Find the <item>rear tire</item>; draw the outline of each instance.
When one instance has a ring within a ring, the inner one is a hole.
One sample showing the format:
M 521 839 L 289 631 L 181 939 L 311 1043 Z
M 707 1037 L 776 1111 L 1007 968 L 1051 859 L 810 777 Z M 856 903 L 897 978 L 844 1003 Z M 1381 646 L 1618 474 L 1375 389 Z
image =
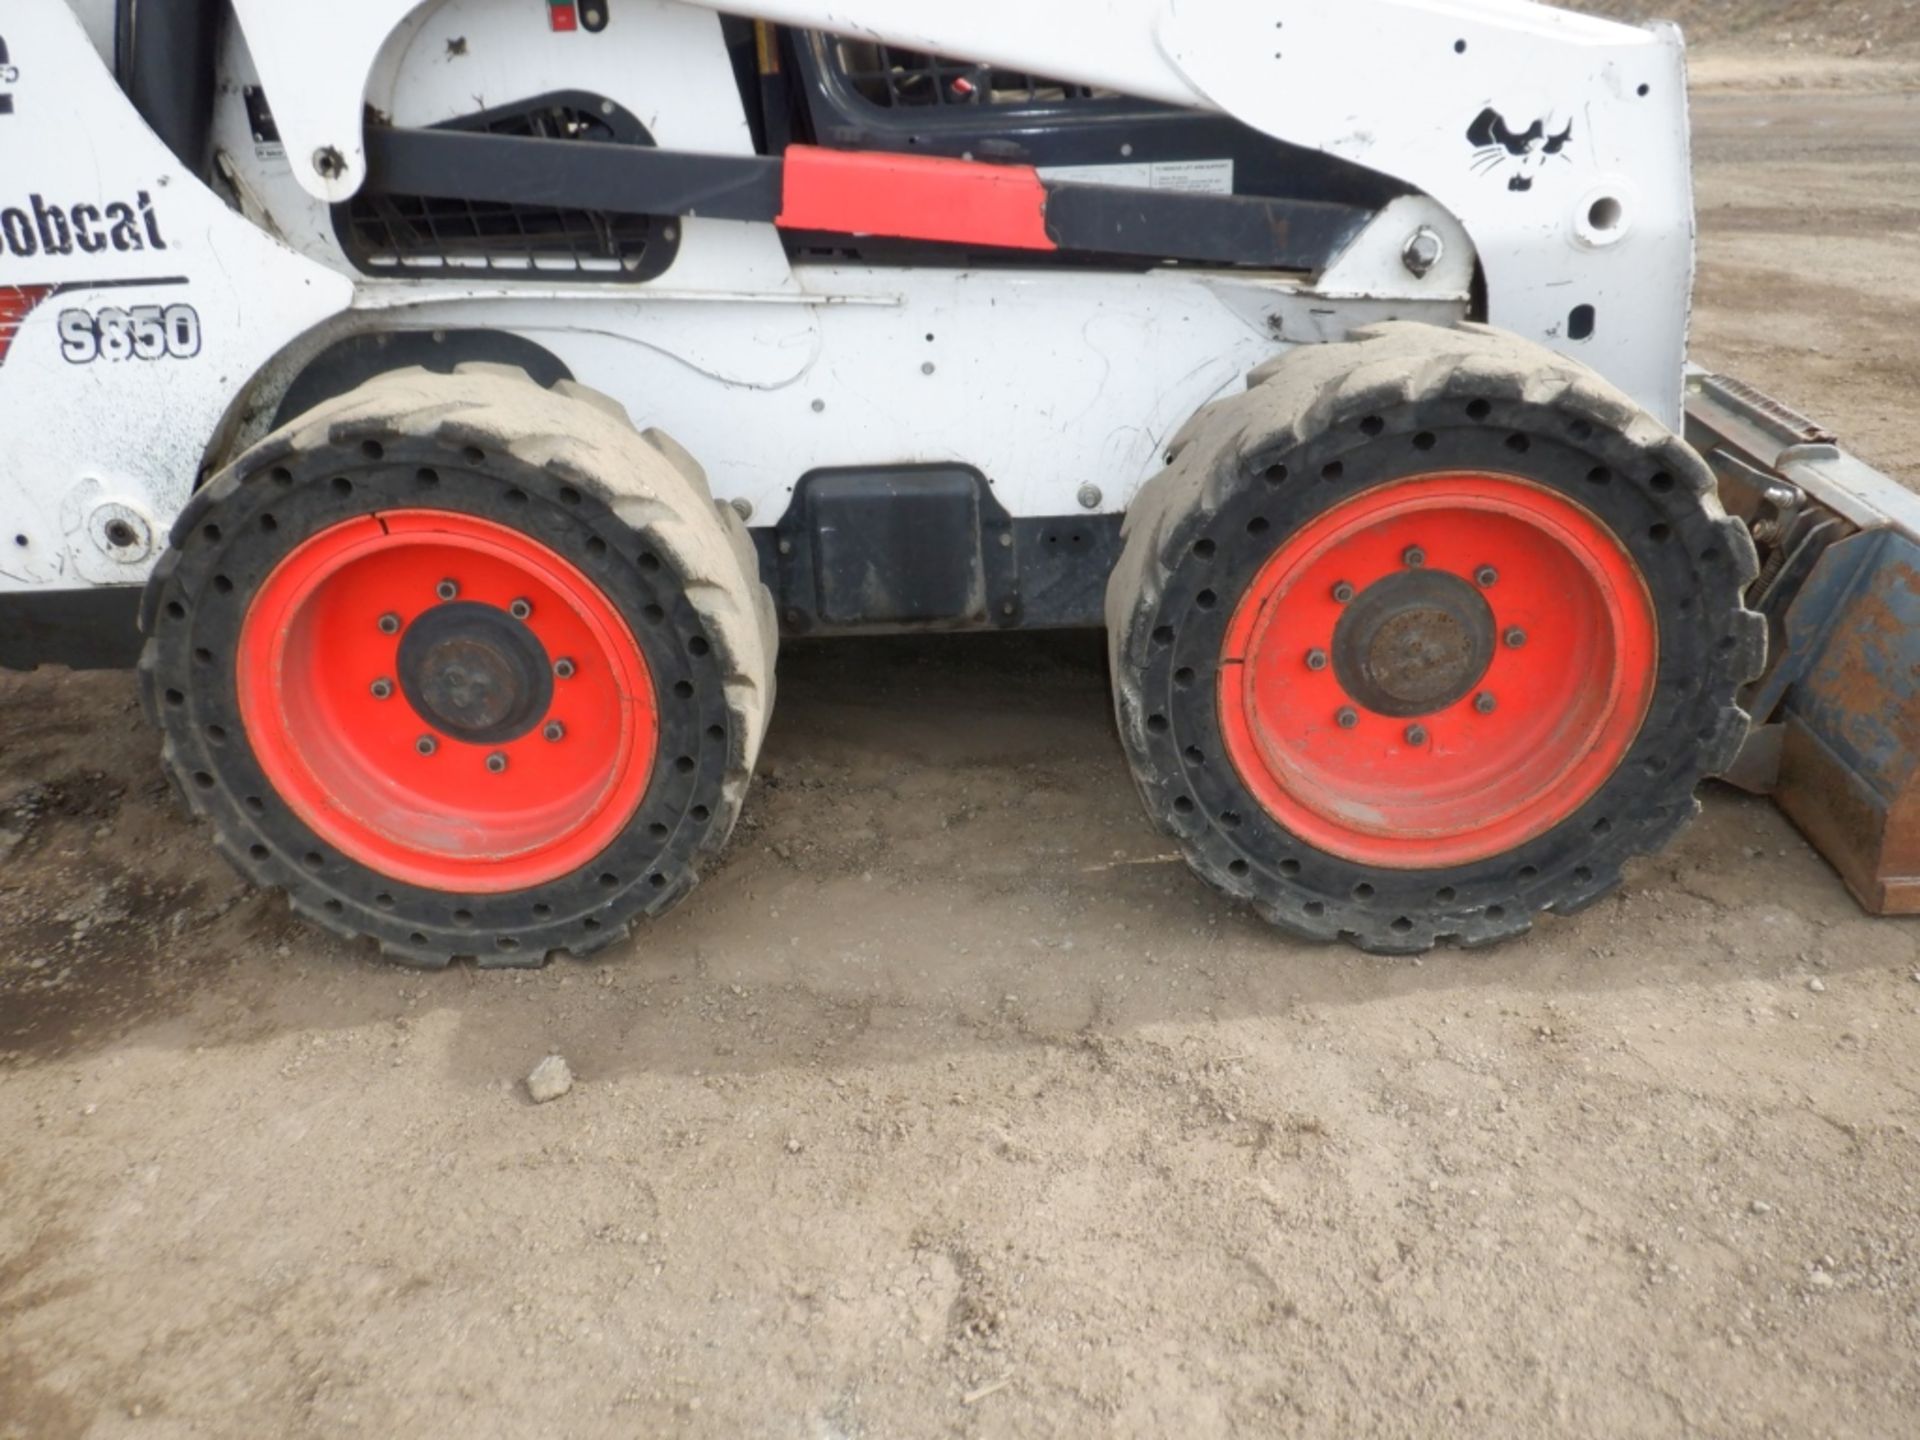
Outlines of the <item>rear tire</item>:
M 604 948 L 684 896 L 718 855 L 738 817 L 769 717 L 776 641 L 772 608 L 739 517 L 713 502 L 697 465 L 666 437 L 636 433 L 616 403 L 567 382 L 546 391 L 515 369 L 465 365 L 449 377 L 412 370 L 385 375 L 301 417 L 247 452 L 194 496 L 143 598 L 142 697 L 164 736 L 163 763 L 194 812 L 212 823 L 219 848 L 251 880 L 286 890 L 296 911 L 344 937 L 371 936 L 391 959 L 431 967 L 465 956 L 490 965 L 529 965 Z
M 1146 487 L 1127 517 L 1125 550 L 1108 589 L 1110 645 L 1120 733 L 1148 813 L 1205 880 L 1299 937 L 1349 940 L 1374 953 L 1418 953 L 1446 940 L 1483 945 L 1525 931 L 1539 911 L 1575 912 L 1617 886 L 1625 860 L 1661 848 L 1696 811 L 1697 782 L 1730 763 L 1747 729 L 1734 695 L 1763 661 L 1764 627 L 1741 600 L 1756 560 L 1745 528 L 1724 516 L 1700 457 L 1621 394 L 1565 358 L 1493 330 L 1393 324 L 1360 332 L 1351 343 L 1304 347 L 1256 373 L 1247 393 L 1208 407 L 1175 440 L 1170 467 Z M 1503 546 L 1515 570 L 1506 581 L 1490 563 Z M 1527 624 L 1552 641 L 1527 647 Z

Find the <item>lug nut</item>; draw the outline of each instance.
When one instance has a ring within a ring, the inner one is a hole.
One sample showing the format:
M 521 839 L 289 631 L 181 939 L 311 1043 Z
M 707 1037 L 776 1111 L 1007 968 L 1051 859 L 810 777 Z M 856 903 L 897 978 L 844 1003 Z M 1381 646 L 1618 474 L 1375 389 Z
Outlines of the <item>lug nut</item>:
M 1354 597 L 1355 592 L 1353 586 L 1349 582 L 1342 581 L 1333 586 L 1332 597 L 1336 603 L 1343 604 L 1349 603 Z
M 1491 566 L 1483 566 L 1475 571 L 1475 581 L 1481 588 L 1490 588 L 1498 582 L 1498 572 Z
M 422 735 L 416 742 L 416 751 L 423 756 L 430 756 L 436 753 L 438 746 L 437 740 L 432 735 Z
M 1414 546 L 1408 548 L 1403 555 L 1403 562 L 1409 568 L 1420 568 L 1425 566 L 1427 559 L 1426 552 L 1420 547 Z
M 565 729 L 562 723 L 556 720 L 548 723 L 543 730 L 543 738 L 550 742 L 559 742 L 565 737 Z
M 570 679 L 577 673 L 575 663 L 569 658 L 562 657 L 554 662 L 553 669 L 555 675 L 562 680 Z
M 1428 739 L 1428 734 L 1422 726 L 1416 724 L 1408 727 L 1405 732 L 1405 739 L 1408 745 L 1415 747 L 1424 746 Z
M 1481 692 L 1475 697 L 1474 708 L 1478 713 L 1485 715 L 1493 713 L 1497 707 L 1497 698 L 1490 692 Z
M 459 593 L 459 586 L 453 579 L 443 579 L 436 587 L 435 593 L 441 601 L 453 601 Z
M 375 699 L 384 701 L 392 697 L 393 691 L 393 683 L 388 679 L 383 677 L 375 680 L 370 687 L 370 692 Z
M 1317 649 L 1312 649 L 1307 653 L 1306 662 L 1308 669 L 1316 672 L 1324 670 L 1328 663 L 1328 657 L 1324 651 Z
M 1343 729 L 1352 729 L 1357 725 L 1358 719 L 1357 713 L 1351 708 L 1341 708 L 1336 715 L 1336 723 Z
M 508 767 L 508 760 L 506 754 L 499 752 L 495 752 L 488 755 L 485 763 L 488 771 L 494 774 L 503 773 Z
M 401 618 L 396 614 L 388 613 L 381 616 L 378 622 L 378 627 L 381 633 L 388 635 L 397 634 L 401 628 Z
M 1504 643 L 1510 648 L 1519 648 L 1525 645 L 1527 641 L 1526 631 L 1518 627 L 1507 629 L 1503 637 Z
M 523 598 L 517 598 L 509 605 L 509 612 L 513 618 L 523 621 L 527 620 L 532 614 L 532 607 L 529 601 Z

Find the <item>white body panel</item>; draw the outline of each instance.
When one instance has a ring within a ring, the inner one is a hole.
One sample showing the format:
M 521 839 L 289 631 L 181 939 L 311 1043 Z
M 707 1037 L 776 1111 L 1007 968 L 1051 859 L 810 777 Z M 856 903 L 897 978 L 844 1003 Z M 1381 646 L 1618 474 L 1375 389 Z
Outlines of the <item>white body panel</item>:
M 1316 303 L 1288 284 L 1197 272 L 1120 276 L 1091 273 L 807 267 L 799 272 L 805 293 L 795 304 L 699 297 L 608 302 L 603 293 L 486 300 L 491 323 L 534 340 L 625 406 L 637 425 L 667 429 L 703 462 L 717 498 L 737 503 L 755 524 L 772 524 L 786 508 L 797 479 L 817 467 L 962 462 L 988 475 L 997 498 L 1015 517 L 1120 511 L 1160 466 L 1166 442 L 1203 404 L 1240 389 L 1249 370 L 1276 354 L 1275 327 L 1304 339 L 1338 339 L 1355 325 L 1410 313 L 1457 318 L 1460 306 L 1372 302 L 1344 307 L 1336 322 L 1312 313 Z M 471 322 L 475 302 L 449 290 L 397 285 L 380 298 L 400 307 L 384 317 L 384 328 L 443 330 Z M 1078 492 L 1089 483 L 1101 491 L 1098 503 L 1084 506 Z
M 1317 282 L 1168 268 L 1139 272 L 792 265 L 773 226 L 689 219 L 673 269 L 645 285 L 363 280 L 340 254 L 325 201 L 352 194 L 363 178 L 362 107 L 416 127 L 562 87 L 601 93 L 641 117 L 664 147 L 747 154 L 751 141 L 714 10 L 665 0 L 620 0 L 605 34 L 553 35 L 537 0 L 331 0 L 322 6 L 235 0 L 213 140 L 233 204 L 185 174 L 124 101 L 65 0 L 27 0 L 3 31 L 21 69 L 21 113 L 1 123 L 51 139 L 21 148 L 0 128 L 0 210 L 58 194 L 66 204 L 152 195 L 167 249 L 83 256 L 5 255 L 0 285 L 141 282 L 123 291 L 62 293 L 32 311 L 0 373 L 0 500 L 27 546 L 1 546 L 0 590 L 141 580 L 155 546 L 103 546 L 104 523 L 125 510 L 156 540 L 189 494 L 209 449 L 258 435 L 293 369 L 327 342 L 358 330 L 509 329 L 547 348 L 578 376 L 683 441 L 709 471 L 716 493 L 772 524 L 802 474 L 822 466 L 958 461 L 980 467 L 1015 516 L 1051 515 L 1123 510 L 1186 418 L 1289 344 L 1331 340 L 1382 317 L 1458 319 L 1478 256 L 1494 323 L 1574 353 L 1667 420 L 1676 422 L 1692 257 L 1679 38 L 1577 19 L 1513 0 L 1350 0 L 1343 4 L 1058 0 L 1047 7 L 856 0 L 844 6 L 751 0 L 729 9 L 976 58 L 1204 108 L 1405 179 L 1425 193 L 1396 203 Z M 192 360 L 77 364 L 63 358 L 61 314 L 179 300 L 197 311 L 201 348 Z M 1558 153 L 1477 154 L 1467 130 L 1489 108 L 1509 118 L 1509 133 L 1564 113 L 1575 127 Z M 255 145 L 238 94 L 256 75 L 270 97 L 282 144 Z M 1445 239 L 1444 259 L 1417 279 L 1399 261 L 1405 238 L 1424 225 Z M 73 126 L 32 119 L 56 85 Z M 1576 305 L 1598 316 L 1590 340 L 1566 334 Z M 1585 223 L 1600 199 L 1619 207 L 1611 230 Z M 325 151 L 344 168 L 324 177 L 311 162 Z
M 1678 424 L 1692 265 L 1692 209 L 1683 54 L 1677 30 L 1640 30 L 1519 0 L 1279 0 L 1255 6 L 1240 0 L 977 0 L 963 5 L 911 0 L 751 0 L 714 7 L 986 61 L 1174 103 L 1224 111 L 1267 134 L 1346 158 L 1409 182 L 1460 218 L 1487 270 L 1490 322 L 1578 356 L 1669 423 Z M 359 128 L 364 81 L 414 0 L 335 0 L 322 7 L 289 7 L 277 0 L 235 0 L 270 92 L 298 181 L 319 198 L 345 199 L 365 180 Z M 1467 132 L 1485 110 L 1497 112 L 1513 133 L 1544 126 L 1534 153 L 1483 166 Z M 680 5 L 625 0 L 613 24 L 644 28 Z M 1567 339 L 1568 317 L 1578 305 L 1594 307 L 1597 329 L 1584 343 Z M 1544 143 L 1570 124 L 1571 141 L 1549 157 Z M 316 76 L 310 57 L 323 52 L 339 61 Z M 1601 230 L 1588 222 L 1598 207 L 1615 222 Z M 340 169 L 324 174 L 314 158 L 325 153 Z M 1507 188 L 1521 168 L 1529 189 Z
M 0 371 L 0 591 L 125 582 L 144 578 L 174 516 L 189 497 L 209 442 L 264 365 L 311 326 L 349 306 L 352 283 L 271 240 L 188 174 L 142 124 L 110 121 L 132 113 L 76 16 L 59 0 L 28 0 L 7 8 L 4 34 L 20 78 L 12 84 L 13 114 L 0 120 L 0 287 L 55 287 L 24 316 Z M 160 340 L 115 320 L 149 307 L 173 316 L 180 333 Z M 82 316 L 107 323 L 90 359 L 77 338 Z M 133 535 L 129 544 L 107 544 L 106 529 L 117 520 L 114 536 Z M 196 316 L 194 342 L 180 306 Z M 99 133 L 75 117 L 100 117 Z

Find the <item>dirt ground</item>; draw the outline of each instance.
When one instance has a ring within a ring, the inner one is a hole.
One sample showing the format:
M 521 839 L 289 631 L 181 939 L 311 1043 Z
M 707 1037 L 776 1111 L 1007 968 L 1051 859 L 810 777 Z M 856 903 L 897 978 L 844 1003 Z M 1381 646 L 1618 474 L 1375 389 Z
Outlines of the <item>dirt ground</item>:
M 1073 637 L 789 649 L 767 764 L 726 867 L 623 954 L 532 974 L 396 972 L 289 919 L 281 901 L 244 888 L 170 802 L 128 676 L 49 672 L 0 679 L 0 1437 L 584 1437 L 1415 1436 L 1903 1436 L 1920 1416 L 1920 943 L 1913 924 L 1864 919 L 1825 865 L 1767 805 L 1713 789 L 1701 822 L 1609 902 L 1498 951 L 1392 962 L 1282 941 L 1190 879 L 1141 821 L 1112 731 L 1099 642 Z M 1729 63 L 1701 73 L 1702 354 L 1837 424 L 1869 457 L 1920 483 L 1920 81 L 1901 69 Z M 520 1082 L 550 1050 L 573 1063 L 576 1090 L 536 1108 Z

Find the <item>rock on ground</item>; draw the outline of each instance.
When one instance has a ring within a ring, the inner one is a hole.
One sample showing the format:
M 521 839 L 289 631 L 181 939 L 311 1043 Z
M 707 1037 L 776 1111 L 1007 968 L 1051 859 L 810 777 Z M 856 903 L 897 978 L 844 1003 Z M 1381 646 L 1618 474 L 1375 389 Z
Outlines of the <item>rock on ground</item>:
M 536 1104 L 545 1104 L 566 1094 L 573 1088 L 574 1078 L 568 1063 L 562 1056 L 555 1054 L 543 1059 L 528 1076 L 526 1082 L 529 1094 Z

